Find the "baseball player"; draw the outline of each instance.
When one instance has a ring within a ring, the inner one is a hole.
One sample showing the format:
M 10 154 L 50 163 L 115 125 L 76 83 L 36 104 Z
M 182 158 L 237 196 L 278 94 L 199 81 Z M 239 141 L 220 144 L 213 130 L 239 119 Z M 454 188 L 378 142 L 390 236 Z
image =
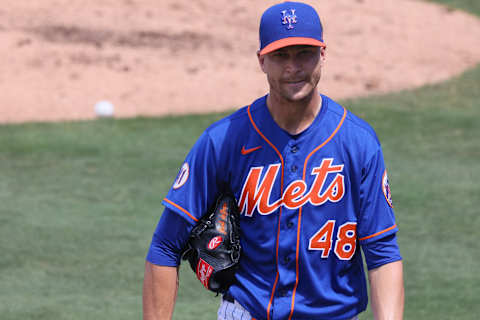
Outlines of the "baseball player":
M 284 2 L 266 9 L 261 19 L 258 61 L 269 82 L 269 93 L 210 126 L 200 137 L 187 156 L 178 175 L 163 202 L 166 208 L 155 231 L 147 258 L 144 283 L 144 319 L 171 319 L 177 288 L 177 270 L 182 252 L 191 230 L 212 204 L 219 193 L 229 191 L 235 195 L 240 211 L 240 238 L 242 253 L 235 282 L 223 296 L 217 319 L 357 319 L 357 315 L 366 309 L 369 300 L 361 251 L 364 255 L 368 271 L 372 309 L 376 319 L 401 319 L 403 312 L 403 282 L 402 263 L 396 239 L 397 226 L 395 221 L 389 184 L 380 144 L 374 131 L 368 124 L 328 97 L 319 93 L 317 87 L 325 61 L 326 48 L 319 16 L 311 6 L 296 2 Z

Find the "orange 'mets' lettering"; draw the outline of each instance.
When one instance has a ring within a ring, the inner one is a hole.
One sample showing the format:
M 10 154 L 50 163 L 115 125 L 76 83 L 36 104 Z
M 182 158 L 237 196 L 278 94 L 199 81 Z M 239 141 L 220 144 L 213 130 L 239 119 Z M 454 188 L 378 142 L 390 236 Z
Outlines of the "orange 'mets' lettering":
M 307 193 L 307 184 L 302 180 L 295 180 L 287 186 L 281 198 L 270 204 L 270 196 L 272 192 L 274 182 L 279 171 L 280 164 L 273 164 L 269 166 L 261 182 L 260 177 L 264 167 L 255 167 L 251 168 L 243 187 L 239 203 L 240 210 L 247 216 L 252 216 L 256 208 L 261 215 L 269 215 L 283 205 L 290 209 L 296 209 L 309 202 L 313 205 L 318 206 L 323 204 L 328 201 L 337 202 L 343 198 L 345 192 L 344 177 L 340 172 L 342 172 L 344 165 L 338 165 L 332 166 L 333 160 L 332 158 L 323 159 L 319 167 L 314 167 L 311 172 L 315 177 L 310 189 Z M 328 175 L 337 173 L 332 182 L 325 189 L 324 186 Z

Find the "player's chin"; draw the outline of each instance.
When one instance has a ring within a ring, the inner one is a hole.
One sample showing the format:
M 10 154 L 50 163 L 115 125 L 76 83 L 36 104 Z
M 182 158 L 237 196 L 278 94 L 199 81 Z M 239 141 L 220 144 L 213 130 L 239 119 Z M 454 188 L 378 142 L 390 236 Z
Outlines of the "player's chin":
M 311 96 L 313 89 L 314 88 L 307 84 L 299 88 L 295 88 L 293 91 L 292 88 L 288 88 L 285 92 L 285 98 L 290 101 L 292 102 L 296 102 L 304 100 L 309 97 Z

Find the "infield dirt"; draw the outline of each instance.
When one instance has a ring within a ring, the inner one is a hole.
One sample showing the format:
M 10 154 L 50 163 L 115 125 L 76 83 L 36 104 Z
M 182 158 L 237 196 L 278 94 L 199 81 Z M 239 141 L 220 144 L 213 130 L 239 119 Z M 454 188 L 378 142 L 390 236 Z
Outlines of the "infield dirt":
M 276 1 L 178 0 L 54 0 L 32 1 L 22 0 L 5 3 L 0 10 L 0 60 L 0 123 L 34 121 L 52 121 L 90 119 L 95 117 L 94 104 L 101 100 L 110 100 L 115 106 L 115 117 L 127 117 L 217 111 L 241 107 L 267 92 L 266 79 L 258 67 L 256 56 L 258 45 L 258 24 L 262 11 Z M 426 2 L 409 0 L 338 0 L 334 1 L 305 1 L 316 7 L 323 21 L 327 46 L 327 60 L 320 86 L 322 92 L 335 99 L 385 93 L 445 80 L 480 62 L 480 20 L 466 13 Z

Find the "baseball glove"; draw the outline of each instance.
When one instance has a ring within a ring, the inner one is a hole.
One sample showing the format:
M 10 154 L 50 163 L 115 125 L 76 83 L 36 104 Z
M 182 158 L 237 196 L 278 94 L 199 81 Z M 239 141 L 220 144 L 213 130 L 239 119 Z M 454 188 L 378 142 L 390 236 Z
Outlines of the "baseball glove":
M 198 223 L 192 230 L 185 250 L 182 257 L 183 260 L 188 260 L 192 269 L 204 287 L 218 294 L 225 292 L 235 279 L 235 274 L 240 257 L 241 249 L 239 235 L 239 212 L 235 198 L 231 195 L 221 195 L 217 200 L 214 210 L 202 217 Z

